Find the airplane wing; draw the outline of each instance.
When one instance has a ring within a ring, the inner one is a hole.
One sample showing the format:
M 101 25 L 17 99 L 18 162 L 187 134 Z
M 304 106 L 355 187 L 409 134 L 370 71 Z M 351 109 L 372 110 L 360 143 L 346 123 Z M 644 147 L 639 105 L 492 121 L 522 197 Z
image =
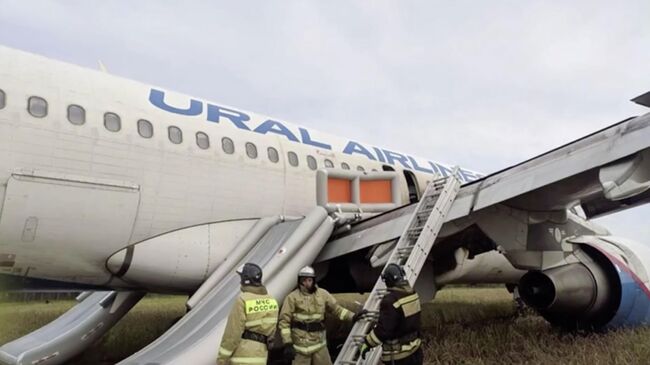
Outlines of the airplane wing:
M 650 197 L 650 113 L 640 116 L 632 117 L 548 152 L 465 185 L 461 189 L 445 222 L 457 220 L 489 207 L 500 204 L 526 211 L 562 211 L 580 205 L 588 218 L 600 216 L 648 202 Z M 415 205 L 408 205 L 361 222 L 344 231 L 335 234 L 319 256 L 318 261 L 325 260 L 378 243 L 389 241 L 400 235 Z M 638 103 L 650 102 L 650 92 L 635 99 Z

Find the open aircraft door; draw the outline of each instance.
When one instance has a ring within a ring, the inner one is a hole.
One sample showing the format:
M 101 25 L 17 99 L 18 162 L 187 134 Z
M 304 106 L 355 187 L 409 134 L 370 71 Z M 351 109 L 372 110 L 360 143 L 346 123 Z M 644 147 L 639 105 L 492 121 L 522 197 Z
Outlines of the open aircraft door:
M 84 177 L 33 170 L 19 170 L 13 172 L 7 182 L 2 210 L 0 214 L 0 252 L 4 245 L 12 244 L 19 251 L 10 253 L 15 259 L 14 264 L 3 266 L 2 271 L 37 277 L 46 274 L 43 270 L 49 265 L 40 265 L 52 260 L 67 263 L 59 266 L 58 272 L 47 272 L 48 277 L 63 280 L 87 276 L 98 284 L 105 283 L 109 278 L 109 273 L 103 269 L 103 265 L 81 265 L 89 262 L 86 258 L 107 257 L 96 253 L 116 250 L 129 244 L 139 206 L 140 190 L 138 185 L 122 181 Z M 33 257 L 34 247 L 43 253 L 29 262 L 21 260 L 20 247 L 30 248 Z M 78 242 L 69 242 L 70 237 L 78 238 Z M 70 274 L 66 271 L 66 267 L 71 268 Z

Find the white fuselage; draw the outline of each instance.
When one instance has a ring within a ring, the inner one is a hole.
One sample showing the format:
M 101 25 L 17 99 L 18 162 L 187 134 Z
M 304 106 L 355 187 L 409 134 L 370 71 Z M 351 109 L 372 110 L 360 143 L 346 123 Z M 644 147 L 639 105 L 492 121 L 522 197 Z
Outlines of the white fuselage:
M 347 164 L 351 169 L 380 170 L 388 166 L 403 174 L 403 202 L 409 201 L 408 184 L 420 191 L 433 176 L 447 173 L 448 166 L 321 133 L 281 121 L 188 97 L 95 71 L 6 48 L 0 46 L 0 89 L 4 96 L 4 107 L 0 108 L 0 254 L 13 264 L 0 267 L 0 273 L 94 284 L 106 283 L 110 275 L 105 266 L 106 258 L 124 247 L 170 231 L 205 223 L 277 215 L 302 215 L 315 205 L 315 170 L 308 165 L 308 159 L 314 158 L 318 168 Z M 86 114 L 82 125 L 69 122 L 69 105 L 81 106 Z M 114 113 L 120 117 L 119 131 L 112 131 L 105 124 L 106 113 Z M 147 120 L 153 128 L 153 136 L 145 138 L 138 121 Z M 203 149 L 196 143 L 199 131 L 209 138 L 209 147 Z M 179 144 L 172 141 L 170 127 L 177 127 L 183 134 Z M 47 101 L 47 112 L 44 117 L 37 98 L 29 111 L 32 96 Z M 463 178 L 468 181 L 478 178 L 478 174 L 463 169 Z M 289 163 L 289 154 L 296 154 L 298 165 L 294 166 Z M 272 162 L 273 149 L 278 152 L 278 162 Z M 234 153 L 229 153 L 229 139 L 234 143 Z M 405 175 L 414 177 L 408 183 Z

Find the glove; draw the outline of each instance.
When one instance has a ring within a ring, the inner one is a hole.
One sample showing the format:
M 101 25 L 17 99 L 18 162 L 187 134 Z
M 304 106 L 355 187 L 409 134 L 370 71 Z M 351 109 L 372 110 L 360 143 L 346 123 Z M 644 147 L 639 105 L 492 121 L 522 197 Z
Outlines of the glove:
M 360 345 L 359 352 L 360 352 L 360 356 L 364 361 L 365 359 L 365 358 L 370 349 L 370 348 L 364 341 L 364 343 Z
M 367 314 L 368 314 L 368 310 L 364 309 L 362 309 L 362 310 L 354 314 L 353 318 L 352 319 L 353 322 L 357 322 L 360 319 Z
M 291 361 L 294 360 L 296 354 L 294 349 L 293 344 L 286 344 L 283 350 L 283 357 L 287 360 Z

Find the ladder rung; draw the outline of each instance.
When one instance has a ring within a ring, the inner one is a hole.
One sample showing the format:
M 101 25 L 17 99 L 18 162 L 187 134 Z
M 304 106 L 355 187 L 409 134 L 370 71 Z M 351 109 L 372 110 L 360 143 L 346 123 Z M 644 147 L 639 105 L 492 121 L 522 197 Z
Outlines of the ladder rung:
M 420 274 L 424 260 L 430 251 L 444 222 L 444 218 L 451 208 L 453 202 L 460 188 L 460 181 L 457 177 L 458 167 L 451 176 L 437 179 L 430 182 L 416 209 L 411 218 L 409 225 L 393 250 L 387 263 L 397 264 L 404 268 L 409 282 L 414 282 Z M 360 360 L 358 351 L 358 347 L 365 339 L 367 333 L 379 316 L 379 309 L 380 300 L 389 292 L 379 278 L 363 307 L 369 311 L 361 318 L 362 322 L 354 325 L 352 331 L 337 358 L 335 364 L 359 364 Z M 431 219 L 431 226 L 425 223 Z M 432 217 L 432 213 L 437 215 Z

